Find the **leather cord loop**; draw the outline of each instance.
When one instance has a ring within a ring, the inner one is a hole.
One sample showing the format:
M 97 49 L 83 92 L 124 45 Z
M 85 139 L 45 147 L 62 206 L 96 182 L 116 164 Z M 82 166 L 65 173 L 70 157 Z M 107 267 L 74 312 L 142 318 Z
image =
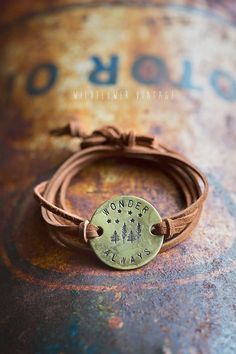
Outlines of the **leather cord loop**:
M 161 170 L 172 178 L 182 192 L 186 203 L 186 208 L 174 215 L 163 218 L 161 223 L 153 225 L 152 232 L 157 235 L 165 235 L 164 243 L 162 251 L 174 246 L 188 237 L 198 221 L 202 210 L 203 203 L 207 196 L 208 190 L 208 183 L 206 178 L 202 172 L 181 154 L 168 148 L 161 144 L 156 142 L 152 136 L 135 134 L 132 130 L 128 133 L 121 132 L 116 126 L 106 126 L 96 130 L 89 135 L 82 132 L 77 121 L 73 121 L 64 127 L 50 131 L 55 136 L 68 135 L 81 138 L 81 149 L 64 162 L 51 179 L 51 180 L 41 183 L 34 188 L 34 194 L 36 199 L 40 204 L 43 218 L 50 227 L 52 238 L 59 243 L 67 247 L 81 247 L 81 242 L 77 242 L 82 239 L 87 243 L 88 239 L 100 236 L 98 228 L 87 220 L 66 210 L 65 202 L 67 189 L 73 177 L 88 165 L 98 160 L 114 157 L 131 158 L 140 158 L 148 161 L 155 167 Z
M 59 136 L 65 135 L 69 135 L 73 137 L 77 137 L 82 138 L 80 145 L 81 149 L 99 145 L 108 145 L 124 147 L 131 147 L 137 143 L 137 145 L 152 146 L 155 138 L 148 136 L 136 136 L 134 132 L 130 131 L 129 133 L 121 132 L 117 127 L 111 126 L 105 126 L 100 129 L 96 130 L 89 135 L 85 134 L 81 129 L 79 125 L 78 121 L 71 120 L 69 124 L 61 128 L 54 129 L 50 131 L 52 135 Z

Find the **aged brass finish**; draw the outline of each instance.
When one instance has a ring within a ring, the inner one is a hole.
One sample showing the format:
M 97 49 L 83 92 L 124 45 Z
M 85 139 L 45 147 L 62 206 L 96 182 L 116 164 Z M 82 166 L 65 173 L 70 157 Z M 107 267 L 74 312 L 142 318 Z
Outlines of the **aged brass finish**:
M 90 240 L 91 246 L 100 260 L 111 267 L 122 270 L 131 270 L 143 266 L 152 260 L 160 250 L 163 242 L 164 236 L 160 235 L 153 235 L 151 232 L 152 225 L 161 222 L 161 218 L 156 209 L 149 203 L 145 200 L 141 198 L 133 196 L 117 196 L 105 202 L 96 210 L 91 219 L 91 223 L 101 228 L 102 232 L 101 236 Z

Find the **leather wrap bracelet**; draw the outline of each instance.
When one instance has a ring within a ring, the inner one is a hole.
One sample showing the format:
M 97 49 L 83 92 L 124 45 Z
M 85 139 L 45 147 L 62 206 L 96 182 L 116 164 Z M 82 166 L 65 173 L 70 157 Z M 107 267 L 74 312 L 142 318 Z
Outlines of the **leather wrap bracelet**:
M 122 133 L 116 126 L 105 126 L 89 135 L 82 133 L 77 121 L 72 121 L 67 126 L 51 131 L 55 135 L 63 135 L 67 134 L 81 139 L 80 150 L 63 163 L 49 181 L 43 182 L 35 187 L 34 194 L 41 206 L 42 216 L 50 228 L 50 235 L 58 244 L 71 248 L 80 248 L 87 244 L 88 239 L 90 246 L 101 260 L 111 267 L 123 270 L 138 268 L 152 260 L 160 250 L 164 251 L 178 244 L 187 238 L 198 222 L 208 191 L 208 181 L 202 172 L 180 153 L 170 149 L 158 142 L 152 136 L 136 134 L 132 131 L 128 133 Z M 143 159 L 151 163 L 153 167 L 162 171 L 172 178 L 178 187 L 182 191 L 186 206 L 184 209 L 173 215 L 161 218 L 155 207 L 143 199 L 135 196 L 117 196 L 103 203 L 94 213 L 89 221 L 66 210 L 66 193 L 71 181 L 82 169 L 98 160 L 107 159 L 116 157 L 127 159 L 134 158 Z

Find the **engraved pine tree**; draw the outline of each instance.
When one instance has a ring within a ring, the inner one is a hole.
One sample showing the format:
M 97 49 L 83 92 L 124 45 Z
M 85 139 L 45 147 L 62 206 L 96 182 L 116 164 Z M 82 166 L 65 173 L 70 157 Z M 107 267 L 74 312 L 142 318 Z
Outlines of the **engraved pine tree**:
M 125 223 L 124 223 L 122 227 L 122 235 L 123 243 L 125 243 L 125 240 L 127 236 L 127 227 Z
M 134 234 L 132 230 L 131 230 L 128 237 L 127 241 L 134 242 L 135 240 L 136 239 Z
M 111 241 L 117 243 L 119 240 L 120 239 L 118 234 L 116 230 L 115 230 L 111 237 Z
M 141 238 L 141 224 L 138 222 L 136 230 L 137 241 L 138 240 Z

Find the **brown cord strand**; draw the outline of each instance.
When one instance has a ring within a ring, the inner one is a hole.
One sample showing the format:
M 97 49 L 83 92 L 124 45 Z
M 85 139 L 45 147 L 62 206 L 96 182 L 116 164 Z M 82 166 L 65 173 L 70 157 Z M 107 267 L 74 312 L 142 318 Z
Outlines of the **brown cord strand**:
M 66 198 L 66 192 L 71 181 L 74 176 L 79 173 L 82 169 L 96 161 L 101 159 L 114 157 L 143 159 L 151 162 L 152 164 L 172 178 L 182 191 L 185 198 L 186 208 L 171 216 L 165 217 L 161 223 L 153 225 L 153 233 L 157 235 L 164 235 L 164 244 L 161 250 L 165 250 L 176 245 L 188 237 L 198 222 L 202 209 L 203 203 L 207 196 L 208 190 L 208 183 L 206 178 L 203 173 L 187 159 L 179 153 L 166 147 L 162 144 L 156 143 L 153 137 L 148 135 L 137 135 L 132 131 L 125 133 L 121 132 L 117 127 L 111 126 L 106 126 L 94 131 L 92 134 L 88 135 L 82 132 L 77 121 L 72 121 L 67 126 L 57 129 L 52 130 L 51 133 L 56 136 L 65 135 L 81 138 L 80 145 L 81 149 L 64 162 L 49 181 L 43 182 L 38 185 L 34 188 L 34 193 L 36 200 L 40 203 L 42 215 L 51 230 L 50 234 L 53 239 L 61 245 L 68 247 L 81 247 L 81 242 L 78 243 L 78 237 L 86 242 L 90 238 L 99 237 L 99 228 L 92 224 L 87 220 L 66 210 L 65 202 Z M 199 184 L 201 180 L 203 187 Z

